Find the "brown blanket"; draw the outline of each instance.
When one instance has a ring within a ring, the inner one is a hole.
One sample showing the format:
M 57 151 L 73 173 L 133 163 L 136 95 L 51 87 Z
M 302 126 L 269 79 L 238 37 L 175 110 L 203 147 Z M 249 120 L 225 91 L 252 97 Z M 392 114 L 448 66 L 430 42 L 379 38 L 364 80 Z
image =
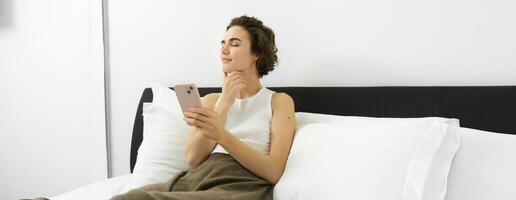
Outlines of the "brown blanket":
M 205 161 L 199 166 L 170 179 L 169 181 L 145 186 L 130 191 L 124 194 L 118 195 L 112 198 L 112 200 L 179 200 L 199 200 L 208 199 L 212 200 L 221 199 L 230 200 L 232 199 L 245 200 L 263 199 L 272 200 L 273 186 L 265 180 L 260 178 L 245 168 L 232 157 L 230 155 L 221 153 L 214 153 Z

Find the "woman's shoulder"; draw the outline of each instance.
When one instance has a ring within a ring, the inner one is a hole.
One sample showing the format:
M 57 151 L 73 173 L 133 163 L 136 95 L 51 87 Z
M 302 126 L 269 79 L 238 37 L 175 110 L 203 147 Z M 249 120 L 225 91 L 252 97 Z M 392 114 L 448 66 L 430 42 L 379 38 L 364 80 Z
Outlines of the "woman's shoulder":
M 294 106 L 294 101 L 292 97 L 288 94 L 283 92 L 277 93 L 279 92 L 274 92 L 272 96 L 272 103 L 273 111 L 275 108 L 279 108 L 287 106 L 287 107 Z
M 215 106 L 216 102 L 218 99 L 221 93 L 210 93 L 203 96 L 202 101 L 203 106 L 206 107 L 213 108 Z
M 216 98 L 214 99 L 218 98 L 218 95 L 219 97 L 221 93 L 210 93 L 208 94 L 207 94 L 203 97 L 206 98 L 211 99 Z

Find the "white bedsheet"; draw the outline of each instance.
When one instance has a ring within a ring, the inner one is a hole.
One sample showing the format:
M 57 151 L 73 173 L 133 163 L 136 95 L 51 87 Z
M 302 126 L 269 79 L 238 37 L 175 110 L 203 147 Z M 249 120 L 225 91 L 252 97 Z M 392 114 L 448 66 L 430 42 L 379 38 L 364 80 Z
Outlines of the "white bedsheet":
M 128 183 L 131 179 L 131 173 L 126 175 L 122 175 L 99 181 L 78 188 L 60 195 L 51 198 L 49 199 L 56 200 L 94 200 L 92 199 L 98 200 L 109 199 L 118 193 L 124 184 Z

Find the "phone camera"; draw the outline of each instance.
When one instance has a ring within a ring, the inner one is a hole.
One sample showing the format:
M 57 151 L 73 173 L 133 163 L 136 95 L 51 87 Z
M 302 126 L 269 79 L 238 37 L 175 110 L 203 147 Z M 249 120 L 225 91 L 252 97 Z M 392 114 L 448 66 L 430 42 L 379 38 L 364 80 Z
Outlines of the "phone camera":
M 188 88 L 191 90 L 193 90 L 193 87 L 191 86 Z
M 187 93 L 190 94 L 192 92 L 189 90 L 187 90 Z

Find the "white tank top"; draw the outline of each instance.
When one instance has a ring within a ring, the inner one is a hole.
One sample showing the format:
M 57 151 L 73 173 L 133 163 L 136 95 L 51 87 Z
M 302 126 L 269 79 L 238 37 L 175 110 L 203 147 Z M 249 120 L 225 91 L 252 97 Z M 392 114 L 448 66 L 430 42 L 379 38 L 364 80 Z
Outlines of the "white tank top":
M 225 128 L 231 133 L 245 143 L 264 154 L 269 154 L 270 134 L 270 127 L 272 116 L 272 95 L 275 92 L 264 87 L 262 87 L 255 95 L 242 99 L 235 98 L 235 101 L 228 111 L 225 123 Z M 224 153 L 229 154 L 223 147 L 217 144 L 212 152 Z

